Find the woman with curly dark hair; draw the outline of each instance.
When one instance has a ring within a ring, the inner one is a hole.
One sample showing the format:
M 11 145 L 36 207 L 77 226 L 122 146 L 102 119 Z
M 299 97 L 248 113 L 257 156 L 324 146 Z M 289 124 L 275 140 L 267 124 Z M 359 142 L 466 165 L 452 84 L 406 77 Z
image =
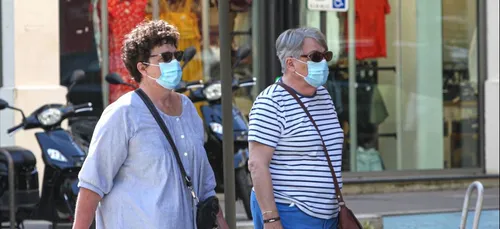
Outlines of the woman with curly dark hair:
M 97 229 L 152 228 L 197 228 L 197 203 L 186 186 L 172 147 L 147 107 L 137 92 L 132 91 L 124 95 L 105 109 L 94 131 L 88 155 L 79 174 L 79 183 L 80 191 L 77 203 L 74 229 L 89 228 L 95 216 Z M 193 190 L 201 203 L 215 196 L 215 179 L 204 149 L 204 132 L 202 122 L 192 102 L 186 96 L 172 91 L 181 81 L 182 72 L 179 62 L 182 58 L 182 52 L 177 50 L 177 45 L 180 34 L 174 26 L 164 21 L 156 20 L 140 24 L 126 36 L 122 50 L 122 59 L 130 74 L 139 84 L 140 89 L 148 96 L 156 108 L 172 137 L 187 175 L 191 177 Z M 219 209 L 217 222 L 221 228 L 228 228 Z

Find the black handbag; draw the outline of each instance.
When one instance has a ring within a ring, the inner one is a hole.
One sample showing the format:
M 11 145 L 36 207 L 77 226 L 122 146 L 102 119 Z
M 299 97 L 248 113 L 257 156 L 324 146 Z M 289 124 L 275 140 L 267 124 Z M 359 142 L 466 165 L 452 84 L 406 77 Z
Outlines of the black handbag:
M 141 98 L 148 108 L 161 129 L 172 148 L 178 165 L 181 171 L 181 174 L 187 187 L 191 193 L 193 199 L 197 202 L 196 217 L 196 221 L 197 229 L 210 229 L 218 227 L 217 222 L 217 215 L 220 209 L 218 198 L 215 196 L 210 197 L 205 200 L 200 202 L 194 191 L 192 184 L 191 177 L 187 175 L 183 165 L 180 158 L 179 153 L 173 140 L 173 139 L 159 114 L 149 97 L 140 88 L 135 90 L 135 91 Z

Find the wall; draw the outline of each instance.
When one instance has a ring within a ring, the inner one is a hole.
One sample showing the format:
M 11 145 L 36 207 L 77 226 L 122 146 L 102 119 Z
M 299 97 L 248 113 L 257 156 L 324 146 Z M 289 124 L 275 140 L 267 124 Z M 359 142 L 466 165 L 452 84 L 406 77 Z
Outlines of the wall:
M 487 10 L 487 78 L 485 84 L 485 149 L 486 153 L 485 157 L 486 165 L 486 173 L 491 174 L 500 174 L 499 167 L 499 131 L 499 65 L 499 42 L 499 1 L 497 0 L 487 0 L 486 4 Z
M 2 0 L 2 33 L 3 47 L 1 60 L 3 64 L 2 74 L 4 75 L 3 86 L 0 90 L 0 97 L 8 101 L 11 105 L 22 109 L 27 115 L 42 105 L 48 103 L 65 103 L 66 88 L 60 86 L 59 79 L 59 14 L 58 1 L 48 0 L 32 1 Z M 31 150 L 37 156 L 37 167 L 39 171 L 39 179 L 43 179 L 43 164 L 39 147 L 34 135 L 39 130 L 21 131 L 12 136 L 5 135 L 7 129 L 22 121 L 20 113 L 8 110 L 0 111 L 0 146 L 17 145 Z

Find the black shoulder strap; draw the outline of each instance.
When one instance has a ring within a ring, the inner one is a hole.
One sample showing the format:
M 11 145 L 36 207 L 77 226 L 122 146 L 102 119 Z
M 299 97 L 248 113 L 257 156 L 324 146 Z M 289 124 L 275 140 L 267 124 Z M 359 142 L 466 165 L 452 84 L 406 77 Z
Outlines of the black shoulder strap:
M 139 88 L 134 91 L 140 96 L 140 97 L 146 105 L 161 129 L 168 141 L 171 146 L 175 156 L 178 166 L 180 169 L 186 185 L 191 192 L 193 198 L 199 201 L 193 189 L 192 185 L 192 181 L 190 176 L 188 176 L 182 163 L 179 154 L 178 149 L 177 149 L 172 137 L 169 132 L 163 120 L 158 112 L 156 108 L 150 99 L 142 89 Z

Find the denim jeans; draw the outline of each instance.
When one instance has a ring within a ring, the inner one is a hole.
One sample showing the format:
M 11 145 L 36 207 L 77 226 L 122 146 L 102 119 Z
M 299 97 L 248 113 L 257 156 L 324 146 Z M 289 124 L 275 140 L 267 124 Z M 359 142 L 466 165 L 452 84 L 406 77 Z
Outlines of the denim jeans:
M 310 216 L 303 212 L 294 205 L 276 203 L 279 215 L 281 219 L 280 221 L 284 229 L 337 229 L 338 218 L 334 218 L 326 220 Z M 251 208 L 253 219 L 255 229 L 263 229 L 263 218 L 261 210 L 259 206 L 254 192 L 252 191 L 250 203 L 251 203 Z

